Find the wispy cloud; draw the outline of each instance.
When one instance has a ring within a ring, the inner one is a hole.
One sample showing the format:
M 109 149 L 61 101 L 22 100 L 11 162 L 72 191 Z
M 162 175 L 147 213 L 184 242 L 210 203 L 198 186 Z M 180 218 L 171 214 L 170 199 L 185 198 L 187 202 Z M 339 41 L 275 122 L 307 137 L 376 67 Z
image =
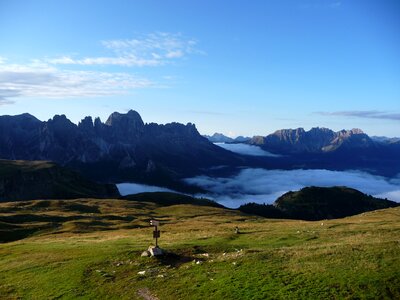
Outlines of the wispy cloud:
M 15 103 L 15 101 L 10 100 L 4 97 L 5 96 L 0 96 L 0 106 L 5 105 L 9 105 Z M 0 90 L 0 95 L 1 95 L 3 91 Z M 6 91 L 5 91 L 6 93 L 8 92 Z
M 177 59 L 181 59 L 189 54 L 198 53 L 203 53 L 196 49 L 197 40 L 192 39 L 188 39 L 179 34 L 158 32 L 146 35 L 133 39 L 123 39 L 102 41 L 102 45 L 107 49 L 110 50 L 112 55 L 108 56 L 92 57 L 85 57 L 81 58 L 69 56 L 63 56 L 55 58 L 47 59 L 47 62 L 51 64 L 74 65 L 113 65 L 131 67 L 158 66 L 167 64 Z
M 123 94 L 135 89 L 153 87 L 165 87 L 165 84 L 142 77 L 131 70 L 124 69 L 123 72 L 109 71 L 95 71 L 87 66 L 103 65 L 108 66 L 119 66 L 128 68 L 139 67 L 152 67 L 165 65 L 186 57 L 190 54 L 203 52 L 196 49 L 197 41 L 193 39 L 189 39 L 180 34 L 158 32 L 140 36 L 134 39 L 124 39 L 101 41 L 104 50 L 109 52 L 110 55 L 86 57 L 79 57 L 79 55 L 41 58 L 32 58 L 26 63 L 12 63 L 4 57 L 0 57 L 0 106 L 13 103 L 12 99 L 18 97 L 43 97 L 52 98 L 75 97 L 93 97 Z
M 13 64 L 0 64 L 0 103 L 4 105 L 12 103 L 11 99 L 17 97 L 43 97 L 50 98 L 73 97 L 89 97 L 122 94 L 132 89 L 142 88 L 151 86 L 154 84 L 149 80 L 125 73 L 113 73 L 92 71 L 64 70 L 60 69 L 44 64 L 33 63 L 25 65 Z
M 314 112 L 317 114 L 327 116 L 334 116 L 353 117 L 361 118 L 376 119 L 382 119 L 400 121 L 400 113 L 384 112 L 386 111 L 369 110 L 371 111 L 347 111 L 325 112 Z
M 380 197 L 386 197 L 389 199 L 400 202 L 400 178 L 389 179 L 379 176 L 375 176 L 364 172 L 356 171 L 305 170 L 288 170 L 243 169 L 236 176 L 215 178 L 206 176 L 202 176 L 186 179 L 186 182 L 199 186 L 209 191 L 206 196 L 214 199 L 226 206 L 234 208 L 248 202 L 267 203 L 271 203 L 284 193 L 291 190 L 298 190 L 306 186 L 348 186 L 359 190 L 365 193 Z

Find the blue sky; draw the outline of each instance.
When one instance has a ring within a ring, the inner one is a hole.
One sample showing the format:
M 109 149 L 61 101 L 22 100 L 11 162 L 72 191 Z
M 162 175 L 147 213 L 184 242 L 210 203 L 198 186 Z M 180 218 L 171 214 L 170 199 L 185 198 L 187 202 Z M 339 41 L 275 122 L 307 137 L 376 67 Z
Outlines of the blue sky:
M 194 122 L 202 134 L 210 134 L 217 131 L 230 135 L 265 135 L 281 128 L 311 127 L 320 126 L 337 130 L 358 127 L 371 135 L 400 136 L 400 0 L 338 0 L 214 1 L 62 1 L 0 0 L 0 115 L 28 112 L 45 121 L 55 114 L 65 114 L 76 123 L 86 115 L 99 116 L 104 120 L 113 111 L 137 110 L 146 122 Z

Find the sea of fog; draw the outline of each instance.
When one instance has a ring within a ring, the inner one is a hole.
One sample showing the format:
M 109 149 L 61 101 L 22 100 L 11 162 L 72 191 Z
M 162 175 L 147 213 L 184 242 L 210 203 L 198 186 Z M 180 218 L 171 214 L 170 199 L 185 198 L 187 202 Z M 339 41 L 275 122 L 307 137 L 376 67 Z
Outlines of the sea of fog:
M 123 196 L 131 194 L 134 194 L 148 192 L 176 192 L 172 190 L 164 187 L 163 187 L 148 185 L 136 183 L 121 183 L 116 185 L 121 195 Z
M 222 143 L 213 143 L 216 145 L 232 152 L 238 153 L 243 155 L 258 156 L 278 157 L 281 155 L 277 155 L 269 152 L 262 149 L 258 146 L 245 144 L 241 143 L 236 144 Z
M 400 202 L 400 177 L 390 179 L 380 176 L 376 176 L 365 172 L 355 171 L 333 171 L 321 169 L 309 170 L 298 169 L 296 170 L 272 170 L 248 168 L 240 171 L 237 175 L 230 177 L 218 177 L 200 176 L 184 179 L 188 184 L 195 185 L 203 188 L 208 191 L 206 194 L 197 194 L 196 197 L 206 197 L 214 200 L 227 207 L 236 208 L 245 203 L 251 202 L 271 204 L 281 195 L 289 191 L 295 191 L 307 186 L 320 186 L 324 187 L 335 186 L 345 186 L 357 189 L 364 193 L 378 197 Z M 122 195 L 144 192 L 165 191 L 173 191 L 167 188 L 131 183 L 124 183 L 116 185 Z

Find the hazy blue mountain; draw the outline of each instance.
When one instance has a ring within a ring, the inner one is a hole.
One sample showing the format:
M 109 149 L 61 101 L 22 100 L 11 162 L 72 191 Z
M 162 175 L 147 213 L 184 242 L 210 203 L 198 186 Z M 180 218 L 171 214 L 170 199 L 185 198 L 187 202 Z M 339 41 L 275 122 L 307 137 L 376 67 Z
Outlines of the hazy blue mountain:
M 234 141 L 234 139 L 224 135 L 225 134 L 219 133 L 215 133 L 211 136 L 207 135 L 204 135 L 210 142 L 215 143 L 230 143 Z
M 232 138 L 225 135 L 221 133 L 214 133 L 212 136 L 208 135 L 202 135 L 206 138 L 211 142 L 214 143 L 245 143 L 251 140 L 251 138 L 249 137 L 239 136 L 235 138 Z
M 371 139 L 376 142 L 387 144 L 393 144 L 398 143 L 400 142 L 400 138 L 396 137 L 388 138 L 390 137 L 380 136 L 371 136 Z

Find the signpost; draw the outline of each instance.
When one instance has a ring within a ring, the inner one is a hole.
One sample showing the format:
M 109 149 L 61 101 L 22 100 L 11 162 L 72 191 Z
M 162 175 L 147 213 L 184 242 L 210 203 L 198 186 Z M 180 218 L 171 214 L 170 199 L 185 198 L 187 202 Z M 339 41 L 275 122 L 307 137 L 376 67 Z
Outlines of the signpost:
M 160 225 L 159 221 L 155 220 L 150 220 L 150 225 L 154 226 L 153 237 L 154 239 L 155 237 L 156 243 L 156 248 L 158 248 L 158 238 L 160 238 L 160 230 L 158 230 L 158 226 Z

